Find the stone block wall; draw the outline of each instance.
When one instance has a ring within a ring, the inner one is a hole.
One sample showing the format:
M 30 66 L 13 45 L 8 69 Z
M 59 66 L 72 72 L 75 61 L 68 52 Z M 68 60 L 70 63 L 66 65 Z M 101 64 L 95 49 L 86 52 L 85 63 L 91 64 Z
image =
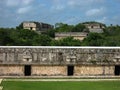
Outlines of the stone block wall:
M 73 76 L 98 76 L 96 75 L 101 76 L 110 75 L 114 76 L 115 68 L 115 66 L 98 66 L 90 65 L 92 66 L 88 65 L 76 65 L 75 67 L 74 65 Z M 49 66 L 45 65 L 31 65 L 31 75 L 29 76 L 67 76 L 68 70 L 68 66 L 55 66 L 47 65 Z M 25 76 L 25 66 L 23 65 L 0 65 L 0 76 Z
M 37 76 L 35 75 L 40 76 L 66 76 L 67 74 L 67 67 L 65 66 L 41 66 L 37 65 L 39 66 L 32 66 L 32 73 L 31 73 L 34 77 L 34 75 Z
M 23 66 L 11 65 L 0 65 L 0 76 L 23 76 L 24 74 L 24 67 Z
M 114 66 L 88 66 L 84 65 L 86 66 L 82 65 L 80 66 L 75 66 L 74 69 L 74 75 L 77 76 L 81 76 L 85 75 L 89 76 L 94 75 L 114 75 Z
M 74 65 L 73 75 L 76 76 L 81 76 L 86 75 L 90 76 L 97 75 L 120 75 L 120 48 L 87 48 L 75 47 L 77 48 L 69 47 L 27 47 L 1 47 L 0 50 L 0 75 L 9 76 L 15 76 L 19 75 L 20 76 L 24 76 L 25 74 L 25 66 L 30 66 L 30 69 L 27 70 L 30 75 L 33 76 L 67 76 L 68 72 L 68 66 Z

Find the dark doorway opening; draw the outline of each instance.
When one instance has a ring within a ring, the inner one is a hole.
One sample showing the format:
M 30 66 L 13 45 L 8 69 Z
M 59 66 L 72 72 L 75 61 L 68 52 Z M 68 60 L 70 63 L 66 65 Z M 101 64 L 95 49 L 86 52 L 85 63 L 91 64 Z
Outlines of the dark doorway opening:
M 120 66 L 118 65 L 116 65 L 115 68 L 115 75 L 120 75 Z
M 34 28 L 30 27 L 30 31 L 31 30 Z
M 25 65 L 24 70 L 24 72 L 25 76 L 30 76 L 31 74 L 31 65 Z
M 67 75 L 69 76 L 73 76 L 74 72 L 74 66 L 68 66 L 67 71 Z

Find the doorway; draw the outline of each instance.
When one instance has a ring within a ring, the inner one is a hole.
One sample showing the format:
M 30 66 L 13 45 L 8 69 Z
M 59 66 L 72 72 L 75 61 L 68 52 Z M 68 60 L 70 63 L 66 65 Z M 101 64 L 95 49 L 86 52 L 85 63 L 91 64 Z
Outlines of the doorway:
M 30 26 L 30 30 L 33 30 L 32 26 L 31 28 Z
M 120 66 L 118 65 L 116 65 L 115 68 L 115 73 L 116 77 L 118 75 L 120 75 Z
M 24 68 L 24 75 L 26 76 L 30 76 L 31 74 L 31 65 L 25 65 Z
M 68 66 L 67 69 L 67 75 L 69 76 L 73 76 L 74 72 L 74 66 Z

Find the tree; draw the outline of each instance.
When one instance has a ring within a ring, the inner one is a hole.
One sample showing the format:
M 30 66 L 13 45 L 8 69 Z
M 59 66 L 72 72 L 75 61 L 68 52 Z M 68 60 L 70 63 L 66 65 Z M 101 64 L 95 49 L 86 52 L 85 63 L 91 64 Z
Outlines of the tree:
M 72 30 L 72 32 L 83 32 L 85 29 L 87 33 L 88 30 L 85 25 L 84 25 L 80 23 L 76 25 Z
M 20 24 L 20 25 L 15 28 L 19 30 L 23 29 L 23 23 Z
M 47 35 L 50 37 L 55 38 L 55 29 L 50 29 L 52 30 L 47 30 L 46 32 L 42 32 L 42 34 Z
M 84 39 L 82 45 L 85 46 L 102 46 L 104 42 L 105 38 L 102 34 L 96 33 L 90 33 L 87 38 Z
M 54 40 L 51 42 L 51 46 L 80 46 L 81 44 L 82 43 L 78 40 L 73 39 L 73 37 L 66 37 L 68 38 L 64 38 L 59 40 Z
M 14 42 L 10 36 L 9 34 L 10 34 L 8 30 L 9 29 L 2 29 L 1 27 L 0 32 L 0 46 L 7 46 L 12 45 L 13 41 Z
M 15 44 L 14 42 L 15 45 L 26 46 L 32 46 L 34 37 L 38 35 L 39 34 L 34 31 L 30 30 L 19 29 L 21 30 L 15 30 L 15 32 L 11 34 L 14 34 L 10 36 L 14 39 L 14 40 Z
M 34 41 L 33 45 L 36 46 L 49 46 L 52 39 L 48 36 L 46 35 L 39 35 L 35 37 L 34 38 L 33 43 Z
M 75 26 L 71 25 L 61 23 L 57 23 L 55 30 L 57 32 L 71 32 L 73 27 Z

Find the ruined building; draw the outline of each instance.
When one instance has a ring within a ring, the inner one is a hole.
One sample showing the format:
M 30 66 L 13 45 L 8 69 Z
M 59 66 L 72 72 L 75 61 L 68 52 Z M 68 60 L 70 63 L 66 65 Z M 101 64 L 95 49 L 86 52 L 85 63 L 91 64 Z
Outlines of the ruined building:
M 53 28 L 53 25 L 48 24 L 40 22 L 41 23 L 37 22 L 30 21 L 28 22 L 23 22 L 22 25 L 23 25 L 23 29 L 27 29 L 32 30 L 39 32 L 44 32 L 45 31 Z
M 89 30 L 91 32 L 99 33 L 103 33 L 103 29 L 106 27 L 102 24 L 98 23 L 88 23 L 84 24 Z
M 46 47 L 22 47 L 16 47 L 12 46 L 14 47 L 0 47 L 0 76 L 106 76 L 104 75 L 111 76 L 120 75 L 120 48 L 111 48 L 95 47 L 97 48 L 89 47 Z
M 73 37 L 73 38 L 81 41 L 85 39 L 88 35 L 90 33 L 86 32 L 62 32 L 58 33 L 55 33 L 55 40 L 57 40 L 68 37 Z M 103 30 L 105 27 L 105 25 L 100 23 L 94 22 L 90 22 L 88 23 L 83 23 L 83 25 L 85 25 L 89 32 L 96 33 L 103 33 L 104 31 Z
M 69 37 L 73 37 L 74 39 L 82 41 L 82 40 L 88 36 L 88 33 L 82 32 L 63 32 L 61 33 L 55 33 L 55 40 L 59 40 L 63 38 Z

